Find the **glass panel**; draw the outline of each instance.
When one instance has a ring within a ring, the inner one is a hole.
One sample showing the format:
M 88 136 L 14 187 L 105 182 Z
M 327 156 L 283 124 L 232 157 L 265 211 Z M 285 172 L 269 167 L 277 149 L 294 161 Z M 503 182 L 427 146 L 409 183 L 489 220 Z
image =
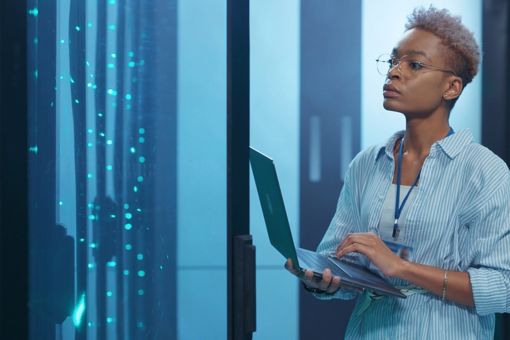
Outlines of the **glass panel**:
M 30 239 L 30 339 L 175 339 L 226 338 L 226 0 L 216 0 L 205 3 L 194 1 L 80 0 L 30 1 L 29 6 L 29 81 Z
M 277 1 L 265 0 L 263 1 L 251 1 L 250 8 L 250 144 L 257 149 L 274 159 L 289 220 L 295 243 L 299 243 L 299 61 L 299 1 L 293 0 Z M 257 331 L 253 334 L 254 339 L 298 339 L 298 281 L 283 268 L 284 260 L 269 242 L 254 181 L 251 173 L 250 198 L 250 230 L 257 248 Z

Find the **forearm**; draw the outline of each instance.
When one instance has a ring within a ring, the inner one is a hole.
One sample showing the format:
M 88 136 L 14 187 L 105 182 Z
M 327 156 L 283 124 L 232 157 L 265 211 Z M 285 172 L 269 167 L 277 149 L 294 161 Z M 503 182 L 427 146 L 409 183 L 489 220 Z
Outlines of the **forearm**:
M 445 271 L 439 268 L 405 261 L 404 260 L 401 269 L 395 276 L 401 279 L 408 281 L 429 291 L 441 297 L 443 294 Z M 469 276 L 467 272 L 448 271 L 447 284 L 445 299 L 464 305 L 471 307 L 475 306 L 474 305 L 472 290 Z

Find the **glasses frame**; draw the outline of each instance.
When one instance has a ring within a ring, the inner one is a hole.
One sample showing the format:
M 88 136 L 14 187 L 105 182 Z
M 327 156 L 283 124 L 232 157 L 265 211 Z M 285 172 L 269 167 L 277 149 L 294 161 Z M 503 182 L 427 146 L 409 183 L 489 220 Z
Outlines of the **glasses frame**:
M 402 60 L 406 61 L 405 60 L 406 57 L 409 57 L 409 55 L 404 55 L 398 58 L 389 54 L 381 54 L 376 60 L 376 66 L 382 63 L 386 63 L 390 65 L 386 73 L 383 74 L 377 66 L 378 73 L 384 76 L 386 76 L 390 73 L 392 69 L 396 67 L 400 74 L 404 74 L 400 67 Z M 419 64 L 422 68 L 427 68 L 433 71 L 438 71 L 447 73 L 451 73 L 452 75 L 457 76 L 457 74 L 453 71 L 448 69 L 444 69 L 433 65 L 422 62 L 423 61 L 414 60 L 414 62 Z

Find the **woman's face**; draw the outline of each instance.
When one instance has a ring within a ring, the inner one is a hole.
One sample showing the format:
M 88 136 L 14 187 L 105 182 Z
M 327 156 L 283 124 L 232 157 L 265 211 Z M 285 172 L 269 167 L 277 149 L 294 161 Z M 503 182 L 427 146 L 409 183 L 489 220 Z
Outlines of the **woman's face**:
M 415 28 L 406 32 L 403 38 L 393 50 L 392 56 L 398 59 L 404 57 L 403 60 L 420 62 L 426 65 L 430 65 L 434 67 L 412 67 L 417 64 L 401 62 L 400 67 L 392 67 L 388 73 L 383 92 L 384 98 L 383 105 L 385 109 L 405 113 L 409 118 L 416 117 L 424 118 L 440 110 L 447 110 L 443 96 L 447 93 L 453 78 L 457 78 L 451 73 L 440 71 L 436 68 L 448 70 L 445 58 L 444 48 L 439 37 L 425 30 Z

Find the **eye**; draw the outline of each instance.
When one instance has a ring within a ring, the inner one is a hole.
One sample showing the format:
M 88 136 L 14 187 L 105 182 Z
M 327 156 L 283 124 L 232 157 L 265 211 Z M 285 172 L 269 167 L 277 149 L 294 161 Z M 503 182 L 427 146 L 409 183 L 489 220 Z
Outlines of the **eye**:
M 409 66 L 412 71 L 418 71 L 424 68 L 424 64 L 423 63 L 419 61 L 415 61 L 411 60 L 412 61 L 408 61 Z

